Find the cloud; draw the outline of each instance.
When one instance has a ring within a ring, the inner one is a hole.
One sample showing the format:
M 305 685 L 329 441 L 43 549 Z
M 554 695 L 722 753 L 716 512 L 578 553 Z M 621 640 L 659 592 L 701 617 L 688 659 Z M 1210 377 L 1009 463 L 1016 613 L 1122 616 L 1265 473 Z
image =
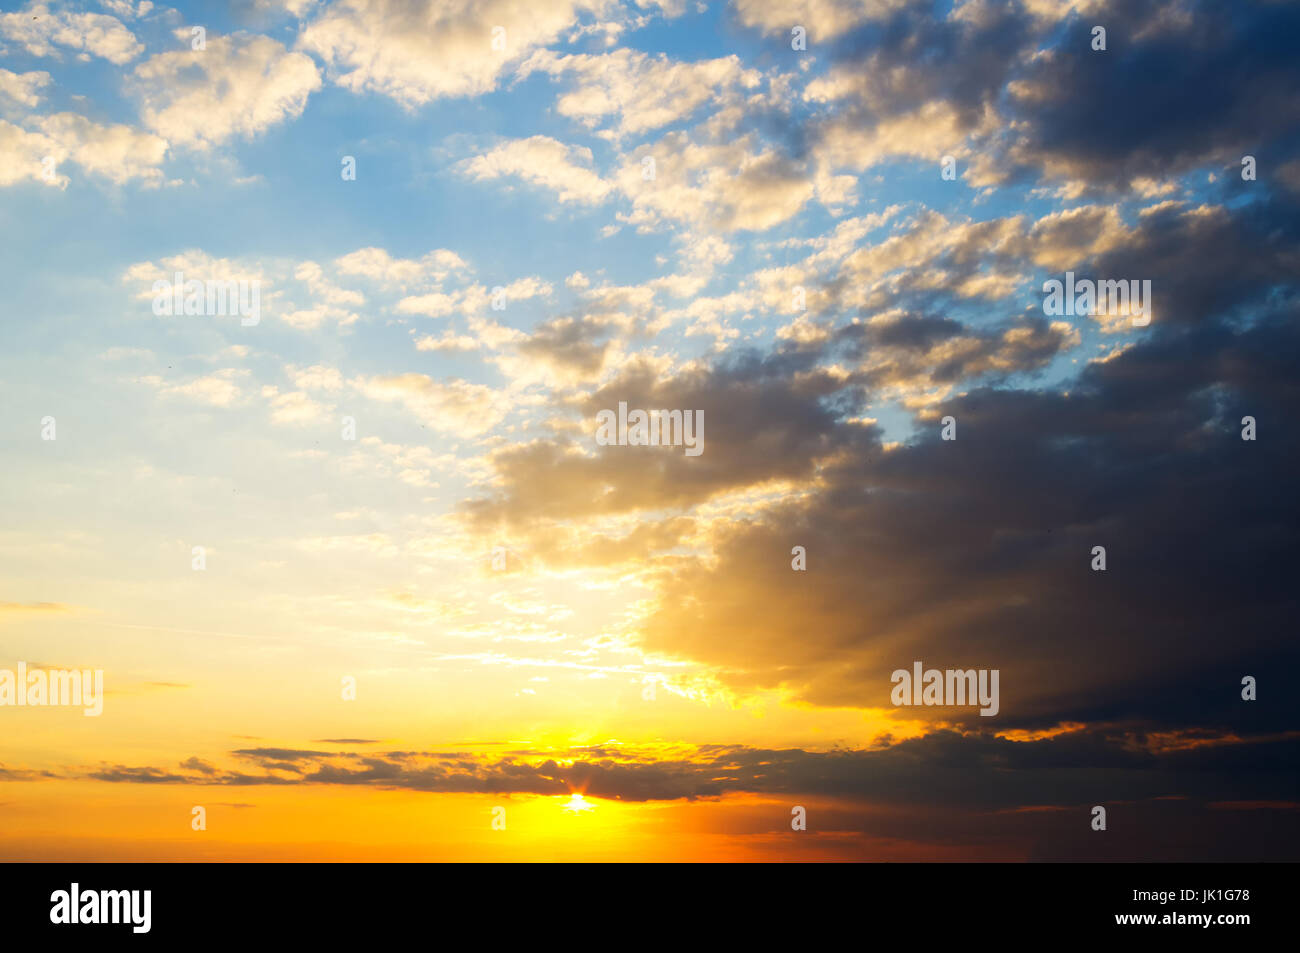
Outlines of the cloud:
M 63 112 L 54 115 L 32 118 L 29 130 L 0 119 L 0 187 L 30 180 L 64 189 L 71 182 L 69 175 L 58 170 L 66 162 L 76 163 L 87 173 L 120 185 L 136 178 L 152 185 L 160 184 L 162 179 L 161 165 L 167 150 L 167 141 L 124 125 L 101 125 L 76 114 Z
M 333 263 L 340 274 L 362 277 L 385 285 L 399 287 L 430 283 L 439 285 L 453 274 L 469 271 L 469 266 L 458 254 L 447 249 L 435 249 L 419 260 L 393 258 L 386 249 L 374 247 L 366 247 L 340 257 Z
M 496 180 L 505 177 L 518 177 L 556 192 L 558 200 L 565 203 L 595 204 L 603 201 L 610 193 L 612 187 L 590 168 L 592 157 L 591 150 L 578 146 L 568 146 L 547 136 L 537 135 L 527 139 L 502 142 L 483 155 L 462 161 L 456 168 L 461 174 L 478 181 Z
M 938 849 L 940 858 L 987 856 L 990 840 L 998 845 L 994 860 L 1286 860 L 1300 844 L 1292 777 L 1298 742 L 1293 733 L 1246 740 L 1209 732 L 1156 737 L 1133 727 L 1073 725 L 1036 740 L 947 731 L 867 749 L 813 750 L 732 745 L 629 746 L 616 744 L 548 751 L 513 750 L 494 755 L 460 751 L 327 752 L 276 748 L 246 749 L 232 755 L 257 767 L 257 772 L 220 768 L 193 757 L 182 764 L 183 774 L 161 768 L 106 765 L 81 776 L 112 783 L 187 784 L 209 787 L 337 786 L 447 794 L 568 798 L 575 791 L 590 799 L 642 804 L 726 800 L 738 834 L 746 831 L 746 804 L 759 814 L 747 840 L 759 841 L 771 824 L 771 800 L 812 804 L 819 829 L 853 838 L 843 844 L 847 856 L 860 856 L 867 849 L 912 860 Z M 1095 837 L 1087 826 L 1092 804 L 1114 805 L 1131 834 L 1119 840 Z M 34 780 L 34 773 L 0 767 L 0 780 Z
M 32 56 L 56 56 L 60 47 L 104 58 L 116 65 L 123 65 L 137 56 L 145 48 L 119 20 L 106 14 L 53 11 L 44 3 L 35 3 L 20 11 L 0 15 L 0 35 L 21 45 Z
M 168 149 L 166 140 L 121 124 L 104 126 L 76 114 L 64 112 L 39 119 L 38 127 L 53 145 L 54 155 L 60 162 L 65 158 L 80 165 L 87 173 L 103 177 L 118 185 L 138 178 L 156 185 L 162 182 L 161 165 Z
M 688 132 L 674 131 L 631 152 L 615 175 L 619 188 L 632 202 L 636 209 L 628 221 L 643 228 L 663 219 L 687 222 L 713 231 L 764 230 L 786 221 L 798 213 L 816 193 L 816 185 L 807 174 L 805 163 L 763 146 L 755 134 L 735 136 L 724 142 L 697 143 Z M 644 175 L 647 159 L 654 161 L 654 178 Z
M 630 802 L 692 800 L 741 793 L 824 796 L 872 805 L 986 812 L 1048 807 L 1077 808 L 1084 819 L 1091 804 L 1149 799 L 1175 792 L 1197 801 L 1216 802 L 1226 799 L 1294 804 L 1289 768 L 1300 744 L 1292 734 L 1247 740 L 1219 735 L 1190 733 L 1186 739 L 1153 736 L 1125 725 L 1069 728 L 1039 739 L 1013 740 L 988 733 L 963 734 L 945 730 L 871 749 L 818 751 L 717 745 L 676 745 L 671 751 L 615 744 L 553 751 L 514 751 L 498 756 L 459 751 L 330 752 L 282 748 L 241 749 L 231 754 L 260 768 L 262 775 L 220 768 L 193 757 L 180 766 L 194 773 L 184 776 L 155 767 L 107 766 L 86 776 L 121 783 L 183 783 L 243 786 L 266 784 L 365 786 L 439 793 L 566 795 L 579 790 L 589 797 Z
M 718 526 L 709 560 L 690 560 L 675 568 L 642 632 L 644 650 L 705 663 L 740 693 L 777 687 L 804 701 L 827 706 L 889 707 L 890 673 L 919 659 L 933 666 L 1000 669 L 1003 701 L 999 724 L 1027 726 L 1128 717 L 1169 725 L 1283 725 L 1295 714 L 1288 699 L 1266 713 L 1239 702 L 1240 675 L 1283 664 L 1287 615 L 1294 604 L 1285 580 L 1296 555 L 1281 528 L 1297 515 L 1281 490 L 1300 455 L 1290 434 L 1278 434 L 1262 455 L 1239 437 L 1240 417 L 1251 409 L 1285 419 L 1300 409 L 1290 366 L 1297 342 L 1291 310 L 1236 331 L 1210 325 L 1185 333 L 1176 329 L 1086 368 L 1065 394 L 986 388 L 946 400 L 927 420 L 918 441 L 888 450 L 872 430 L 835 426 L 826 437 L 840 452 L 819 469 L 816 487 L 755 519 Z M 966 711 L 911 709 L 907 717 L 980 720 Z M 1109 572 L 1092 572 L 1089 555 L 1096 544 L 1108 549 Z M 956 418 L 957 440 L 939 440 L 938 413 Z M 808 574 L 789 569 L 792 546 L 807 547 Z M 1223 612 L 1247 635 L 1222 639 Z
M 153 767 L 132 767 L 120 765 L 106 765 L 101 769 L 87 773 L 86 777 L 95 780 L 118 783 L 157 784 L 179 783 L 189 780 L 186 776 Z
M 377 92 L 412 108 L 439 98 L 481 95 L 494 89 L 503 74 L 534 49 L 554 41 L 585 11 L 597 12 L 609 5 L 603 0 L 484 0 L 480 2 L 433 3 L 426 0 L 342 0 L 322 9 L 300 32 L 298 46 L 325 59 L 334 82 L 356 93 Z M 505 49 L 493 50 L 493 29 L 504 27 Z
M 1034 262 L 1053 271 L 1072 270 L 1093 259 L 1098 255 L 1121 247 L 1131 240 L 1133 234 L 1124 223 L 1118 209 L 1112 206 L 1086 205 L 1051 213 L 1036 221 L 1028 234 Z
M 880 118 L 871 124 L 852 112 L 843 114 L 821 126 L 817 157 L 835 168 L 867 169 L 889 159 L 900 157 L 916 158 L 938 163 L 945 155 L 961 155 L 965 153 L 964 139 L 980 129 L 965 126 L 956 110 L 942 99 L 921 104 L 915 111 Z M 982 128 L 988 132 L 997 126 L 996 117 L 989 113 Z
M 139 0 L 133 4 L 130 0 L 99 0 L 100 5 L 120 17 L 127 19 L 133 19 L 147 15 L 154 7 L 152 0 Z
M 540 521 L 690 506 L 723 492 L 771 481 L 808 477 L 821 457 L 834 449 L 828 435 L 835 429 L 833 412 L 821 402 L 842 386 L 832 374 L 814 368 L 808 356 L 777 355 L 764 359 L 747 353 L 718 368 L 694 368 L 674 377 L 662 378 L 652 364 L 632 360 L 621 373 L 579 399 L 585 433 L 582 443 L 541 440 L 513 445 L 492 453 L 497 489 L 493 496 L 467 501 L 462 509 L 473 522 L 487 527 L 501 522 L 521 529 Z M 679 448 L 595 446 L 596 415 L 602 409 L 616 408 L 621 400 L 631 408 L 672 408 L 704 411 L 704 453 L 697 457 L 686 457 Z
M 560 114 L 576 120 L 591 129 L 610 121 L 619 135 L 638 135 L 691 116 L 703 104 L 726 97 L 736 87 L 751 88 L 759 84 L 760 72 L 744 69 L 736 55 L 691 63 L 671 61 L 665 54 L 653 56 L 634 50 L 624 49 L 600 55 L 558 55 L 547 50 L 536 53 L 518 68 L 521 77 L 538 70 L 558 78 L 576 77 L 576 84 L 558 98 L 556 107 Z
M 698 554 L 653 562 L 655 608 L 636 630 L 641 651 L 700 665 L 738 696 L 774 689 L 799 702 L 830 707 L 889 709 L 890 672 L 922 659 L 928 666 L 999 668 L 1005 697 L 998 724 L 1037 729 L 1060 722 L 1132 719 L 1152 726 L 1281 731 L 1295 719 L 1297 702 L 1282 697 L 1267 711 L 1239 701 L 1240 676 L 1285 665 L 1296 553 L 1285 528 L 1300 514 L 1282 489 L 1295 479 L 1300 447 L 1283 422 L 1298 415 L 1295 197 L 1280 189 L 1235 207 L 1171 203 L 1127 221 L 1114 208 L 1088 205 L 1029 221 L 1020 216 L 972 223 L 923 212 L 882 241 L 825 242 L 814 251 L 834 293 L 906 273 L 914 288 L 951 297 L 992 268 L 1087 265 L 1097 275 L 1151 276 L 1157 289 L 1154 325 L 1123 348 L 1044 388 L 1024 379 L 1081 341 L 1082 323 L 1049 322 L 1031 313 L 1001 321 L 982 308 L 976 323 L 924 310 L 869 311 L 846 320 L 829 304 L 822 333 L 672 371 L 634 360 L 570 405 L 582 418 L 563 434 L 494 450 L 492 491 L 461 507 L 472 526 L 556 537 L 610 516 L 695 517 Z M 694 460 L 661 448 L 593 446 L 594 414 L 623 400 L 631 407 L 704 409 L 705 453 Z M 864 413 L 867 403 L 892 396 L 911 400 L 918 432 L 907 442 L 889 441 Z M 721 495 L 759 492 L 775 486 L 775 501 L 728 515 Z M 1240 420 L 1245 414 L 1272 421 L 1268 444 L 1240 440 Z M 910 709 L 906 718 L 980 723 L 972 712 Z M 1094 545 L 1107 547 L 1112 568 L 1094 573 L 1088 565 Z M 939 415 L 957 419 L 957 441 L 939 440 Z M 807 574 L 789 568 L 793 545 L 808 548 Z
M 58 147 L 54 141 L 41 133 L 32 132 L 0 119 L 0 186 L 9 186 L 28 180 L 32 180 L 54 186 L 65 187 L 68 181 L 67 176 L 60 176 L 54 171 L 58 159 L 52 154 Z M 45 161 L 48 155 L 50 162 Z
M 142 302 L 154 300 L 153 284 L 158 281 L 174 282 L 176 272 L 182 273 L 184 280 L 258 283 L 261 287 L 271 283 L 267 270 L 272 266 L 214 257 L 198 249 L 189 249 L 177 254 L 154 261 L 137 262 L 129 266 L 122 275 L 123 283 L 134 288 L 135 297 Z M 265 288 L 262 293 L 262 302 L 266 302 Z
M 183 398 L 213 407 L 228 408 L 240 402 L 244 396 L 238 381 L 250 374 L 246 369 L 230 368 L 184 382 L 172 383 L 156 375 L 149 375 L 139 378 L 140 382 L 154 388 L 161 396 Z
M 1300 11 L 1292 4 L 1256 3 L 1208 8 L 1183 3 L 1116 0 L 1095 13 L 1101 20 L 1071 20 L 1059 42 L 1043 54 L 1026 59 L 1024 71 L 1008 87 L 1019 132 L 1009 152 L 1012 162 L 1052 177 L 1079 179 L 1099 185 L 1121 187 L 1141 177 L 1165 177 L 1209 160 L 1236 165 L 1244 153 L 1264 154 L 1300 120 L 1300 104 L 1293 95 L 1300 73 L 1289 44 L 1281 39 L 1300 31 Z M 1093 52 L 1090 47 L 1091 24 L 1110 21 L 1107 52 Z
M 579 375 L 579 379 L 590 379 L 599 374 L 604 367 L 611 342 L 602 339 L 611 331 L 611 323 L 598 319 L 580 317 L 553 319 L 544 323 L 518 345 L 518 352 L 524 356 L 537 358 L 550 367 L 558 371 L 570 370 Z
M 314 261 L 292 261 L 263 258 L 259 260 L 218 258 L 198 249 L 189 249 L 155 261 L 138 262 L 127 268 L 122 277 L 123 282 L 134 288 L 134 295 L 141 303 L 155 299 L 154 283 L 161 281 L 172 285 L 178 272 L 184 281 L 246 282 L 250 293 L 255 287 L 261 316 L 271 315 L 295 330 L 311 331 L 331 322 L 338 328 L 347 328 L 362 319 L 358 310 L 366 304 L 366 296 L 359 291 L 341 286 L 333 280 L 334 269 L 327 273 L 326 268 Z
M 6 69 L 0 69 L 0 97 L 5 97 L 21 106 L 34 107 L 40 103 L 41 91 L 50 84 L 51 78 L 50 73 L 38 71 L 23 73 L 15 73 Z
M 844 353 L 856 361 L 854 381 L 864 384 L 873 394 L 901 398 L 913 406 L 929 405 L 948 396 L 956 385 L 985 376 L 1004 376 L 1038 370 L 1063 351 L 1080 344 L 1079 332 L 1065 322 L 1048 322 L 1040 318 L 1018 321 L 1007 327 L 990 330 L 973 330 L 949 319 L 903 315 L 896 312 L 881 314 L 866 322 L 851 324 L 836 333 L 836 343 L 845 345 Z
M 141 102 L 143 123 L 175 145 L 204 150 L 238 135 L 249 138 L 284 120 L 295 118 L 303 112 L 309 95 L 320 87 L 320 77 L 314 62 L 303 53 L 287 51 L 279 42 L 265 36 L 240 33 L 227 37 L 209 37 L 205 51 L 181 50 L 157 54 L 136 67 L 130 84 Z
M 318 365 L 302 368 L 291 366 L 286 367 L 286 372 L 293 381 L 295 386 L 302 390 L 336 392 L 342 389 L 344 383 L 342 375 L 337 368 Z
M 436 430 L 466 437 L 480 436 L 501 422 L 509 408 L 505 395 L 484 386 L 457 379 L 439 380 L 417 373 L 378 375 L 358 379 L 352 382 L 358 391 L 371 399 L 402 404 L 419 422 Z
M 831 40 L 865 23 L 884 18 L 893 12 L 908 5 L 914 0 L 794 0 L 777 6 L 763 0 L 735 0 L 734 11 L 739 22 L 745 26 L 782 34 L 789 37 L 795 24 L 804 26 L 811 41 Z
M 806 85 L 803 96 L 812 103 L 835 105 L 832 114 L 811 120 L 804 132 L 819 160 L 863 169 L 898 154 L 932 160 L 943 154 L 968 157 L 962 175 L 970 185 L 1010 184 L 1025 178 L 1064 182 L 1074 189 L 1127 189 L 1138 183 L 1164 180 L 1206 162 L 1235 163 L 1248 150 L 1266 154 L 1298 115 L 1293 90 L 1298 75 L 1288 47 L 1277 38 L 1296 32 L 1298 14 L 1291 4 L 1255 3 L 1203 10 L 1180 0 L 1101 0 L 1097 2 L 1002 4 L 971 0 L 939 15 L 928 4 L 882 3 L 873 7 L 828 2 L 830 33 L 848 35 L 828 49 L 832 68 Z M 775 29 L 800 20 L 783 10 L 769 21 L 740 5 L 739 18 Z M 1108 50 L 1091 50 L 1091 28 L 1108 23 Z M 881 28 L 853 32 L 852 11 L 860 22 L 878 19 Z
M 269 402 L 272 422 L 279 424 L 294 424 L 319 422 L 324 420 L 330 407 L 314 399 L 303 391 L 281 393 L 274 385 L 266 385 L 261 388 L 261 396 Z

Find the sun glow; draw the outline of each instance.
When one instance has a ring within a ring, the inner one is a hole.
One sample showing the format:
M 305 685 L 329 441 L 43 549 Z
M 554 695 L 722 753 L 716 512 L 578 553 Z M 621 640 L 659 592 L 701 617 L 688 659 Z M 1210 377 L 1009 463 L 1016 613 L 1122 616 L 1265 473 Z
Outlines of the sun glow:
M 574 793 L 563 808 L 566 812 L 575 813 L 587 812 L 594 810 L 595 805 L 587 801 L 581 793 Z

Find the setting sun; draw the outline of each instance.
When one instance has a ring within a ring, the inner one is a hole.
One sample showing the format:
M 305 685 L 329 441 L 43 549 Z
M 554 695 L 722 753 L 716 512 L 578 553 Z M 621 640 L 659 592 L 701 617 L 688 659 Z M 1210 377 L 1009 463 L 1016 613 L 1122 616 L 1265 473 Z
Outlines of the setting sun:
M 594 810 L 595 805 L 587 801 L 581 793 L 574 793 L 563 809 L 568 812 L 575 813 L 586 812 Z

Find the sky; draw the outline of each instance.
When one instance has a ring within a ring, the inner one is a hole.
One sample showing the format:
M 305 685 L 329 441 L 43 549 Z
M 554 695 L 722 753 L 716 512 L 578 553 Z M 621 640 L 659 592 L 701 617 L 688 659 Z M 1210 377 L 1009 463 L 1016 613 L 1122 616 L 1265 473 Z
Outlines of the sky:
M 1300 707 L 1286 677 L 1295 664 L 1300 391 L 1300 9 L 1293 2 L 1162 0 L 731 0 L 258 0 L 170 5 L 139 0 L 20 4 L 0 2 L 0 552 L 0 681 L 6 671 L 102 670 L 103 710 L 0 703 L 0 858 L 24 860 L 777 861 L 1294 860 L 1300 852 Z M 929 669 L 998 673 L 996 712 L 958 703 L 899 704 L 895 673 Z M 694 414 L 701 450 L 603 440 L 598 419 L 620 407 Z M 1075 279 L 1150 282 L 1145 310 L 1109 304 L 1054 314 L 1044 283 Z M 242 283 L 248 307 L 165 308 L 180 281 Z

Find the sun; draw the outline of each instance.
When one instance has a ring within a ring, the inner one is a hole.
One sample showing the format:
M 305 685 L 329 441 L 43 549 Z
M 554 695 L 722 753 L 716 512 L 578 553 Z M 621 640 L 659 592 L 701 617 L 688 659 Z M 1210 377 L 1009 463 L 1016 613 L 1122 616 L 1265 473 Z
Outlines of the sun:
M 569 801 L 563 807 L 564 810 L 571 813 L 580 813 L 594 810 L 595 805 L 587 801 L 581 793 L 573 793 Z

